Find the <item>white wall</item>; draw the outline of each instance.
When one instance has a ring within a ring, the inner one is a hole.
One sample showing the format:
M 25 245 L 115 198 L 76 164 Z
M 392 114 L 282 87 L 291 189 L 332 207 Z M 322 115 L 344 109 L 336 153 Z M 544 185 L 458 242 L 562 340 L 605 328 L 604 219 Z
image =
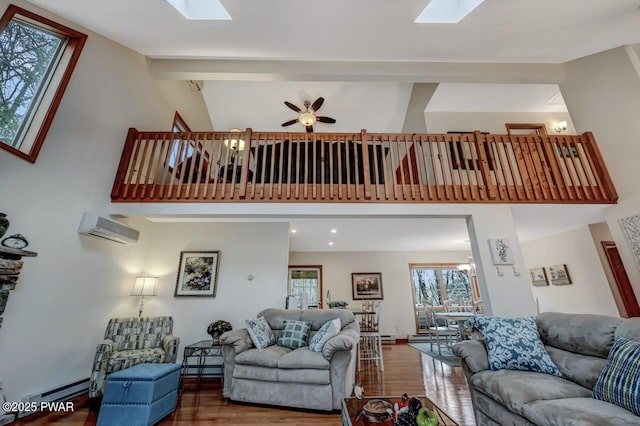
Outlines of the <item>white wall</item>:
M 383 301 L 381 317 L 381 330 L 383 334 L 392 334 L 399 338 L 404 338 L 408 335 L 416 333 L 409 263 L 464 263 L 468 261 L 469 252 L 425 252 L 292 252 L 289 256 L 289 265 L 322 265 L 323 279 L 323 301 L 326 297 L 327 290 L 331 291 L 332 299 L 349 301 L 349 309 L 361 306 L 361 300 L 352 300 L 351 274 L 355 272 L 381 272 L 383 287 Z
M 499 134 L 507 134 L 505 123 L 546 123 L 547 133 L 551 135 L 556 134 L 553 129 L 558 121 L 566 120 L 569 125 L 565 134 L 576 134 L 569 113 L 553 112 L 538 113 L 516 112 L 424 112 L 425 117 L 427 132 L 432 133 L 445 133 L 448 131 L 473 131 L 477 130 Z
M 583 313 L 619 316 L 610 288 L 601 264 L 588 226 L 583 226 L 544 238 L 527 242 L 522 244 L 522 252 L 528 268 L 544 267 L 559 264 L 566 264 L 572 281 L 571 285 L 535 287 L 530 285 L 533 291 L 534 297 L 538 299 L 540 312 L 552 311 L 572 313 Z
M 591 130 L 594 134 L 610 175 L 619 195 L 618 204 L 605 209 L 605 217 L 615 241 L 636 296 L 640 295 L 640 272 L 617 221 L 622 218 L 640 214 L 640 193 L 638 187 L 638 170 L 640 166 L 640 145 L 637 140 L 640 132 L 640 62 L 637 45 L 617 48 L 573 61 L 567 64 L 565 81 L 559 85 L 578 131 Z
M 143 262 L 144 272 L 159 277 L 159 297 L 146 298 L 144 315 L 172 315 L 175 321 L 174 334 L 181 338 L 180 355 L 185 345 L 207 338 L 206 328 L 209 323 L 219 319 L 229 320 L 234 328 L 245 327 L 244 319 L 254 318 L 259 311 L 268 307 L 284 307 L 287 290 L 287 270 L 289 239 L 288 235 L 289 223 L 150 223 L 146 222 L 145 233 L 149 235 L 150 245 Z M 217 293 L 216 297 L 174 297 L 180 251 L 220 251 Z M 137 312 L 137 299 L 131 307 L 131 312 Z M 253 281 L 247 278 L 253 274 Z
M 138 245 L 126 247 L 78 235 L 77 230 L 83 210 L 102 212 L 109 210 L 111 189 L 128 128 L 135 127 L 141 130 L 170 130 L 175 110 L 179 110 L 190 125 L 203 131 L 212 128 L 201 95 L 191 91 L 184 82 L 154 81 L 148 76 L 145 57 L 93 33 L 88 33 L 88 39 L 36 163 L 32 164 L 0 149 L 0 192 L 3 202 L 0 208 L 12 220 L 8 233 L 22 233 L 30 242 L 29 249 L 39 253 L 38 258 L 27 258 L 16 289 L 11 293 L 0 333 L 0 377 L 3 381 L 8 400 L 19 400 L 22 396 L 62 385 L 89 376 L 96 345 L 110 317 L 131 314 L 132 303 L 126 295 L 130 292 L 133 276 L 140 271 L 149 240 L 144 233 Z M 17 5 L 36 12 L 86 33 L 83 29 L 45 13 L 23 1 L 11 1 Z M 9 2 L 1 1 L 0 13 L 4 12 Z

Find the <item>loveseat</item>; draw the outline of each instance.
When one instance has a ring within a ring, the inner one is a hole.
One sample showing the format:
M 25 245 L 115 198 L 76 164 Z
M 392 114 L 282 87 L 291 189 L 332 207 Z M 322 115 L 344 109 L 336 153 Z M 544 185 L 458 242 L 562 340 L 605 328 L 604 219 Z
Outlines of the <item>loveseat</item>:
M 172 335 L 173 325 L 173 318 L 169 316 L 163 317 L 148 317 L 136 318 L 130 317 L 110 319 L 106 328 L 103 341 L 97 345 L 95 356 L 90 377 L 89 394 L 91 410 L 95 410 L 99 405 L 105 388 L 106 378 L 110 373 L 128 368 L 138 364 L 147 363 L 175 363 L 177 355 L 180 339 Z
M 340 318 L 341 328 L 337 335 L 327 340 L 320 352 L 313 352 L 306 346 L 295 349 L 291 349 L 274 344 L 263 349 L 256 349 L 247 328 L 237 329 L 223 334 L 221 338 L 224 360 L 224 381 L 223 396 L 236 401 L 328 411 L 340 409 L 342 399 L 351 395 L 355 376 L 355 366 L 359 336 L 359 326 L 352 312 L 344 309 L 310 310 L 268 308 L 258 313 L 257 317 L 264 317 L 276 337 L 280 337 L 286 321 L 305 321 L 311 323 L 309 339 L 326 323 L 336 318 Z
M 561 373 L 562 377 L 532 371 L 498 370 L 492 372 L 485 343 L 481 340 L 471 340 L 458 343 L 453 346 L 454 353 L 462 358 L 463 368 L 470 390 L 477 425 L 640 425 L 640 418 L 624 408 L 592 397 L 594 387 L 607 361 L 607 357 L 617 337 L 622 337 L 630 341 L 640 341 L 640 318 L 626 319 L 597 315 L 552 313 L 540 313 L 534 320 L 546 351 Z

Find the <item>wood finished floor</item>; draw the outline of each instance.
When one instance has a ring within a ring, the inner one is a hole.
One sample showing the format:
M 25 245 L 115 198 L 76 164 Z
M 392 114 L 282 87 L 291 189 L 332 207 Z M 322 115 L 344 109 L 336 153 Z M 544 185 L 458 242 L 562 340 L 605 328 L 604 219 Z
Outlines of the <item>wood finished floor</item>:
M 367 396 L 384 395 L 399 395 L 405 392 L 411 395 L 427 395 L 461 425 L 474 425 L 474 420 L 470 396 L 463 372 L 461 367 L 450 367 L 404 344 L 383 346 L 385 372 L 381 373 L 371 362 L 363 363 L 362 371 L 357 373 L 357 378 L 363 385 Z M 195 382 L 187 382 L 182 396 L 174 413 L 158 424 L 162 426 L 175 425 L 211 425 L 215 424 L 234 425 L 341 425 L 341 417 L 339 413 L 325 414 L 274 408 L 260 407 L 230 402 L 220 396 L 220 383 L 217 379 L 203 380 L 198 386 Z M 16 423 L 33 425 L 48 424 L 75 425 L 96 425 L 97 415 L 89 412 L 87 407 L 76 407 L 76 411 L 70 414 L 54 413 L 32 419 L 25 419 Z

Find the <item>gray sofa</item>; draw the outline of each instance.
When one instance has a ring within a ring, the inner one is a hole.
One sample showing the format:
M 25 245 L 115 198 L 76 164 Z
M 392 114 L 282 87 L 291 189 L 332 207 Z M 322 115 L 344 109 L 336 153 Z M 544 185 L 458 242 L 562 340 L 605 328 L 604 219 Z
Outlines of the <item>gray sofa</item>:
M 547 351 L 565 378 L 535 372 L 504 370 L 490 371 L 487 352 L 483 341 L 475 340 L 461 342 L 454 345 L 453 352 L 460 356 L 471 393 L 476 423 L 482 425 L 640 425 L 640 418 L 621 407 L 592 398 L 592 390 L 603 368 L 615 338 L 620 336 L 635 341 L 640 341 L 640 318 L 626 319 L 596 315 L 549 313 L 539 314 L 536 319 L 537 328 Z
M 339 317 L 342 325 L 340 333 L 326 342 L 321 352 L 312 352 L 306 346 L 293 350 L 275 345 L 259 350 L 255 348 L 246 328 L 230 331 L 221 336 L 224 360 L 224 381 L 223 396 L 238 401 L 328 411 L 340 409 L 342 399 L 351 395 L 355 376 L 355 366 L 359 333 L 359 326 L 352 312 L 344 309 L 312 310 L 287 310 L 270 308 L 260 312 L 257 316 L 264 316 L 277 338 L 284 326 L 284 320 L 310 321 L 312 324 L 309 339 L 327 322 Z

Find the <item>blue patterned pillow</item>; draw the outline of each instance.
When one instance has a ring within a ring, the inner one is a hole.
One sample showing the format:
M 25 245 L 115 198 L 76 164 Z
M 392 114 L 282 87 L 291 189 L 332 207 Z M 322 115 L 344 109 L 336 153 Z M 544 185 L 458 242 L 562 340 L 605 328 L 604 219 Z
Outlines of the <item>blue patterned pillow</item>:
M 562 377 L 561 373 L 547 352 L 541 340 L 533 317 L 519 318 L 510 318 L 488 317 L 478 316 L 475 323 L 484 336 L 489 357 L 489 363 L 492 370 L 506 369 L 510 370 L 533 371 Z
M 276 339 L 274 334 L 264 317 L 260 317 L 256 319 L 247 319 L 246 321 L 247 328 L 252 341 L 256 348 L 261 350 L 276 343 Z
M 292 349 L 308 346 L 307 341 L 309 334 L 311 323 L 303 321 L 296 321 L 284 320 L 284 327 L 278 340 L 276 345 Z
M 309 344 L 309 349 L 314 352 L 321 352 L 326 342 L 333 337 L 339 334 L 341 327 L 341 323 L 340 318 L 336 318 L 328 322 L 323 325 L 314 336 Z
M 630 341 L 623 338 L 617 338 L 608 356 L 607 362 L 600 375 L 593 390 L 593 398 L 612 403 L 628 410 L 640 416 L 640 342 Z

